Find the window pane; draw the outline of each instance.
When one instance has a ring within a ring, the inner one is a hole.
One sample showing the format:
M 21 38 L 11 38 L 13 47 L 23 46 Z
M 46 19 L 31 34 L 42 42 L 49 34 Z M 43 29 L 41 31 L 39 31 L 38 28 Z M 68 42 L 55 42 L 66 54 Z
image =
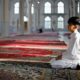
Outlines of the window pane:
M 16 2 L 14 5 L 14 12 L 15 14 L 19 14 L 19 2 Z
M 64 27 L 64 21 L 63 17 L 59 17 L 58 20 L 58 28 L 63 29 Z
M 28 19 L 25 15 L 24 17 L 24 22 L 27 22 L 28 20 Z
M 44 13 L 51 13 L 51 3 L 50 2 L 46 2 L 44 8 Z
M 64 27 L 63 26 L 63 22 L 62 21 L 58 21 L 58 28 L 63 29 Z
M 80 12 L 79 8 L 80 10 L 80 3 L 78 1 L 77 10 L 78 14 Z
M 51 18 L 50 17 L 46 17 L 45 20 L 45 29 L 51 29 Z
M 46 21 L 45 24 L 45 29 L 51 29 L 51 22 L 50 21 Z
M 32 3 L 31 9 L 31 13 L 34 14 L 34 5 Z
M 64 3 L 62 2 L 58 2 L 58 13 L 64 13 Z

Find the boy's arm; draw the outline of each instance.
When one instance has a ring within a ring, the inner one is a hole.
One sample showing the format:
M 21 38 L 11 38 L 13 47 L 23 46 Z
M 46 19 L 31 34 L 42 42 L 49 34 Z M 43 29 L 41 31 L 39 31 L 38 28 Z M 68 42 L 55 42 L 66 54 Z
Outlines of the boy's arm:
M 79 38 L 79 43 L 78 48 L 80 52 L 80 40 Z
M 80 52 L 80 38 L 78 39 L 77 40 L 77 47 Z

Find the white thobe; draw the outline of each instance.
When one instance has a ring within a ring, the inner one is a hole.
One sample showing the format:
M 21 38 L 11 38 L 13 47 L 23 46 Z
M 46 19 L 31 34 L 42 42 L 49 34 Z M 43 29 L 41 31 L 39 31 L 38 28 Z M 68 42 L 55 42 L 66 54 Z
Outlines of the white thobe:
M 80 33 L 76 30 L 71 34 L 71 38 L 69 42 L 69 46 L 66 52 L 63 53 L 62 58 L 61 60 L 56 60 L 52 59 L 50 62 L 51 66 L 54 68 L 76 68 L 77 65 L 80 65 Z

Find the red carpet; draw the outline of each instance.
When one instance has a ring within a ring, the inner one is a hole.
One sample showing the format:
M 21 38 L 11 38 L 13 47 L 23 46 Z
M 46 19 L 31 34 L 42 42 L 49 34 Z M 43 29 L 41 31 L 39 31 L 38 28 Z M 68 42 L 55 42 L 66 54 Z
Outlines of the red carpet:
M 54 52 L 56 51 L 50 50 L 41 49 L 37 49 L 23 48 L 0 48 L 0 58 L 3 57 L 9 57 L 7 58 L 12 57 L 12 58 L 19 57 L 30 57 L 28 56 L 33 57 L 45 57 L 49 56 L 50 57 L 52 55 L 58 55 L 59 53 Z
M 61 54 L 61 52 L 56 52 L 52 50 L 38 49 L 34 49 L 26 48 L 28 49 L 20 48 L 0 48 L 0 61 L 9 61 L 22 62 L 22 61 L 25 62 L 38 62 L 45 63 L 49 63 L 50 60 L 55 57 Z
M 23 45 L 21 44 L 26 45 L 30 44 L 35 45 L 65 45 L 65 46 L 67 45 L 63 42 L 65 41 L 54 40 L 52 41 L 48 40 L 50 41 L 46 40 L 0 40 L 0 46 L 3 45 L 14 45 L 12 44 L 19 45 Z
M 43 49 L 54 49 L 63 50 L 67 49 L 67 45 L 63 42 L 65 41 L 54 40 L 52 41 L 44 40 L 0 40 L 0 47 L 4 47 L 11 48 L 9 47 L 13 48 L 17 47 L 15 48 L 30 48 Z
M 47 47 L 51 46 L 59 48 L 57 47 L 59 47 L 63 49 L 63 48 L 67 46 L 66 45 L 63 41 L 55 40 L 49 41 L 47 40 L 0 40 L 0 58 L 12 58 L 16 59 L 20 58 L 23 59 L 21 58 L 26 59 L 33 59 L 31 58 L 37 59 L 38 57 L 38 60 L 44 61 L 48 61 L 53 57 L 51 56 L 56 56 L 62 53 L 58 52 L 56 52 L 52 50 L 46 49 L 38 49 L 34 48 L 36 44 L 37 47 L 49 46 Z M 33 48 L 28 48 L 29 46 L 33 46 Z M 27 45 L 27 49 L 26 47 Z

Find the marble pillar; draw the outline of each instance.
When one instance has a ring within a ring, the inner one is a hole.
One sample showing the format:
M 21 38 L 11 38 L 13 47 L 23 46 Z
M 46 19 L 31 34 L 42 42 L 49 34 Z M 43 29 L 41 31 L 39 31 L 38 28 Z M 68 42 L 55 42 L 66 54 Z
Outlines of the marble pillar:
M 9 32 L 9 16 L 10 10 L 9 12 L 10 8 L 9 10 L 10 6 L 9 5 L 9 0 L 3 0 L 2 4 L 3 2 L 2 9 L 3 7 L 2 14 L 3 12 L 2 19 L 2 36 L 9 36 L 10 35 Z
M 28 24 L 27 33 L 31 33 L 32 21 L 32 17 L 31 10 L 32 2 L 29 0 L 27 0 L 27 5 L 28 9 L 27 7 L 28 11 L 27 10 L 28 14 Z
M 17 34 L 24 34 L 24 0 L 20 0 L 20 4 L 19 11 L 19 33 Z

